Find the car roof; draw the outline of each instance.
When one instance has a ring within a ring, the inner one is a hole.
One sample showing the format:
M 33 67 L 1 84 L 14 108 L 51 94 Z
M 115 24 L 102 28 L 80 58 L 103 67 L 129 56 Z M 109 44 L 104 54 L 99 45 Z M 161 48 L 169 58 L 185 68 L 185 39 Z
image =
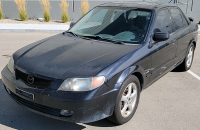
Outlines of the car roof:
M 146 1 L 134 1 L 132 2 L 111 2 L 99 5 L 101 7 L 122 7 L 133 8 L 137 8 L 148 9 L 157 10 L 164 7 L 170 7 L 172 6 L 177 7 L 177 6 L 173 4 L 169 4 L 158 2 L 154 2 L 148 1 L 150 2 Z

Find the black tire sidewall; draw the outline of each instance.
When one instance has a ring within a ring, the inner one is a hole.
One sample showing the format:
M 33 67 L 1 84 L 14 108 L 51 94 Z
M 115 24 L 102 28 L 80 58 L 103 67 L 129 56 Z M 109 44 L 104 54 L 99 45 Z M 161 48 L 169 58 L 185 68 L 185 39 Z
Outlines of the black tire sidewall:
M 123 124 L 127 122 L 132 118 L 135 113 L 136 110 L 139 103 L 140 93 L 141 90 L 140 83 L 137 77 L 133 75 L 130 75 L 130 77 L 129 75 L 123 83 L 120 89 L 117 99 L 115 107 L 115 114 L 117 121 L 121 124 Z M 137 90 L 137 98 L 134 110 L 132 112 L 128 117 L 124 118 L 121 114 L 121 98 L 124 91 L 128 84 L 132 82 L 134 82 L 136 84 L 138 92 Z

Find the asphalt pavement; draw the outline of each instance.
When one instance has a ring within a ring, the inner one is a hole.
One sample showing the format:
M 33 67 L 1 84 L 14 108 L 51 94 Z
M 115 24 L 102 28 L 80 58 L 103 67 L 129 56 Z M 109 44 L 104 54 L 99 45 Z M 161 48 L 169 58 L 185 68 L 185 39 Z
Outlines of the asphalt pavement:
M 95 122 L 86 124 L 78 123 L 71 123 L 57 120 L 49 118 L 33 113 L 30 111 L 19 105 L 10 98 L 4 89 L 2 81 L 0 76 L 0 130 L 48 130 L 96 130 L 100 129 L 115 130 L 177 130 L 200 130 L 200 81 L 198 78 L 200 75 L 200 42 L 198 42 L 195 54 L 193 65 L 190 71 L 191 72 L 197 76 L 195 76 L 188 72 L 170 72 L 141 93 L 140 103 L 136 112 L 133 118 L 127 123 L 123 125 L 119 126 L 112 123 L 105 119 Z M 57 34 L 55 33 L 34 32 L 20 33 L 16 33 L 12 32 L 6 33 L 0 32 L 0 72 L 8 62 L 10 54 L 11 55 L 17 50 L 22 47 L 31 43 L 39 40 Z

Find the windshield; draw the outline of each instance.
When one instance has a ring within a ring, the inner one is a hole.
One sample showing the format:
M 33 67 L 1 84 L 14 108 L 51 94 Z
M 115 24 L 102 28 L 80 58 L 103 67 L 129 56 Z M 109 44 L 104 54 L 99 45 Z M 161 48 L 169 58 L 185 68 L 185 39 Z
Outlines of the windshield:
M 111 39 L 116 41 L 120 41 L 128 43 L 140 43 L 145 40 L 144 39 L 146 35 L 149 25 L 151 17 L 151 13 L 152 14 L 150 10 L 134 9 L 126 8 L 100 7 L 96 7 L 75 24 L 69 31 L 72 32 L 77 35 L 84 36 L 99 36 L 99 37 Z

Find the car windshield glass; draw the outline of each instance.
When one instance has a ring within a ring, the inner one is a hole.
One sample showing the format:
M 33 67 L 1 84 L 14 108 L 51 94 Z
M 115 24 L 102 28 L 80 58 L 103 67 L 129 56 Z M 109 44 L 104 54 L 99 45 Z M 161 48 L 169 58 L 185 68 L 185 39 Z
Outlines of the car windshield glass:
M 151 17 L 152 12 L 150 10 L 140 9 L 121 8 L 105 7 L 96 7 L 75 24 L 69 31 L 72 32 L 77 35 L 82 36 L 93 38 L 90 36 L 98 36 L 102 38 L 106 38 L 111 39 L 115 41 L 119 41 L 127 43 L 140 43 L 145 40 L 144 39 L 146 35 L 149 25 Z

